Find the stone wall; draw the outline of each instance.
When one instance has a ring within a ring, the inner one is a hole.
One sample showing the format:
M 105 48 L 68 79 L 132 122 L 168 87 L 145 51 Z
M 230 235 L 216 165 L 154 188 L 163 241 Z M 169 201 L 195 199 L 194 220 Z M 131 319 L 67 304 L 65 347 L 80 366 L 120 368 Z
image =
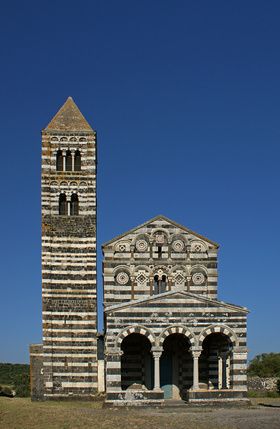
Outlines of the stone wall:
M 259 391 L 276 391 L 277 389 L 277 382 L 278 378 L 272 377 L 260 377 L 257 376 L 253 377 L 248 377 L 248 390 Z

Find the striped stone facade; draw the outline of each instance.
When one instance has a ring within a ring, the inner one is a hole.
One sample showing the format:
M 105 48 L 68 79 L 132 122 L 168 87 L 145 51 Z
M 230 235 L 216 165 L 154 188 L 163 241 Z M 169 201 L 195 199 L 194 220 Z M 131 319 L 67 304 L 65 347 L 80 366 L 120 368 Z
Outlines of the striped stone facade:
M 246 398 L 246 366 L 247 360 L 246 329 L 247 309 L 217 300 L 217 262 L 218 244 L 161 215 L 154 218 L 103 245 L 104 334 L 97 335 L 96 320 L 96 135 L 70 97 L 42 133 L 42 289 L 43 311 L 43 344 L 30 345 L 31 379 L 31 399 L 90 398 L 97 392 L 106 391 L 107 402 L 117 405 L 131 404 L 158 403 L 168 399 L 181 399 L 193 401 L 233 400 Z
M 136 402 L 159 402 L 165 399 L 209 400 L 224 399 L 242 399 L 246 397 L 246 364 L 247 360 L 246 333 L 247 309 L 217 300 L 217 244 L 162 216 L 158 216 L 142 225 L 114 239 L 103 246 L 105 325 L 105 358 L 107 401 L 116 404 Z
M 42 288 L 43 310 L 43 397 L 47 399 L 59 397 L 89 397 L 97 391 L 97 346 L 96 323 L 96 134 L 86 121 L 72 99 L 68 98 L 66 102 L 42 133 L 42 167 L 41 184 L 42 206 Z

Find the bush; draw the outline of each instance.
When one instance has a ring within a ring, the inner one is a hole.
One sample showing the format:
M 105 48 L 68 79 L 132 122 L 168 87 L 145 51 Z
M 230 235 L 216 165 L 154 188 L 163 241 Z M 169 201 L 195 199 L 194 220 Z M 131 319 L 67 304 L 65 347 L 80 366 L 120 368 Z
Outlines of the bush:
M 7 385 L 12 386 L 15 390 L 17 396 L 25 397 L 30 396 L 30 377 L 29 373 L 30 369 L 29 365 L 25 364 L 0 363 L 0 382 L 3 385 Z
M 257 355 L 250 363 L 248 369 L 248 374 L 252 376 L 267 377 L 280 377 L 280 353 L 263 353 L 265 354 Z
M 22 397 L 26 397 L 30 396 L 30 379 L 29 374 L 26 374 L 25 373 L 18 375 L 14 380 L 14 385 L 15 391 L 17 396 Z

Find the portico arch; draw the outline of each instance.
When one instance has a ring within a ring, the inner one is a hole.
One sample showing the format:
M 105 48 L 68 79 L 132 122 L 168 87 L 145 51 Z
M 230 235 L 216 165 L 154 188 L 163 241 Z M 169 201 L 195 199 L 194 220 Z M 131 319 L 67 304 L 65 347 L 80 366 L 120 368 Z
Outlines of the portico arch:
M 220 333 L 226 335 L 230 340 L 233 346 L 238 346 L 238 340 L 237 336 L 232 329 L 225 325 L 210 325 L 201 332 L 198 338 L 198 346 L 200 346 L 201 347 L 204 340 L 208 335 L 215 333 Z
M 116 347 L 119 348 L 121 347 L 121 344 L 124 338 L 133 333 L 138 334 L 140 334 L 146 336 L 150 342 L 152 347 L 156 345 L 156 342 L 154 334 L 147 328 L 145 326 L 137 325 L 135 326 L 130 326 L 126 328 L 117 336 L 116 341 Z
M 162 346 L 164 341 L 169 335 L 174 334 L 181 334 L 185 335 L 188 339 L 190 343 L 191 346 L 195 346 L 196 341 L 195 340 L 195 336 L 189 329 L 184 326 L 180 325 L 175 325 L 177 326 L 171 326 L 165 329 L 160 335 L 158 340 L 159 346 Z

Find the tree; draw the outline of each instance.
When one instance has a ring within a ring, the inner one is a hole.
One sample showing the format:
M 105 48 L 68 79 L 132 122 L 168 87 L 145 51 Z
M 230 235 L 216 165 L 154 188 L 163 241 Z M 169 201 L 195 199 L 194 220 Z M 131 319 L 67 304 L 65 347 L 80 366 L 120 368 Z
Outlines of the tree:
M 265 377 L 280 377 L 280 353 L 265 353 L 256 356 L 250 363 L 248 369 L 248 375 L 254 376 Z

